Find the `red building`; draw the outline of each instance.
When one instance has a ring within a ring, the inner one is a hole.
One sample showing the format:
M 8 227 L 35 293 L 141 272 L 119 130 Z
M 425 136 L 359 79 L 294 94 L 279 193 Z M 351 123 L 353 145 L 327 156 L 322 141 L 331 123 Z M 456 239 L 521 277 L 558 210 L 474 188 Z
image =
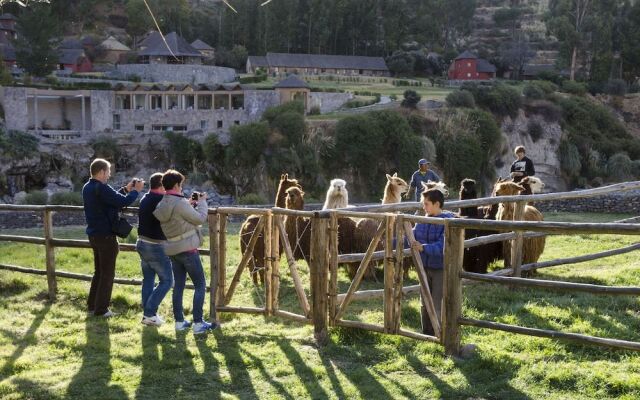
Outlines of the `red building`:
M 496 74 L 496 67 L 484 59 L 478 57 L 469 51 L 465 51 L 458 56 L 451 64 L 448 71 L 448 76 L 450 80 L 487 80 L 495 78 Z
M 65 70 L 69 71 L 73 73 L 82 72 L 89 72 L 93 71 L 93 67 L 92 63 L 89 59 L 85 54 L 83 49 L 58 49 L 59 57 L 58 61 L 59 65 L 58 70 Z

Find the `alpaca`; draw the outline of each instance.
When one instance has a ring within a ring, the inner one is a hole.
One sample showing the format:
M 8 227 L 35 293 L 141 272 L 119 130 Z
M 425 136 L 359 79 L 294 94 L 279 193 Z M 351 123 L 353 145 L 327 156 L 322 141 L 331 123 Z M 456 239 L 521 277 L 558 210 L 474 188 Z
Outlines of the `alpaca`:
M 303 259 L 308 261 L 310 257 L 311 227 L 311 222 L 309 218 L 287 215 L 285 218 L 285 228 L 289 242 L 293 251 L 294 260 L 299 260 Z M 287 209 L 300 210 L 304 210 L 304 192 L 298 187 L 292 187 L 286 190 L 286 200 L 285 205 Z
M 533 176 L 529 176 L 522 179 L 522 180 L 518 183 L 526 189 L 528 189 L 521 193 L 523 195 L 530 194 L 534 194 L 541 193 L 545 186 L 544 182 L 540 178 Z
M 480 273 L 486 273 L 490 264 L 496 260 L 502 258 L 502 243 L 498 242 L 465 249 L 463 261 L 463 269 L 466 271 Z M 495 220 L 495 216 L 498 210 L 498 205 L 494 207 L 468 207 L 460 209 L 460 215 L 467 218 L 482 219 L 491 219 Z M 477 198 L 476 182 L 471 179 L 464 179 L 461 183 L 459 200 L 473 199 Z M 465 229 L 465 239 L 469 239 L 482 236 L 487 236 L 496 232 L 474 229 Z
M 248 269 L 253 280 L 254 284 L 258 285 L 258 274 L 259 276 L 260 284 L 264 286 L 264 243 L 262 231 L 254 247 L 252 257 L 249 262 L 252 267 Z M 240 240 L 241 253 L 244 254 L 253 233 L 257 225 L 260 216 L 256 215 L 250 215 L 241 227 L 239 236 Z M 284 208 L 286 204 L 286 190 L 293 187 L 302 188 L 296 179 L 289 179 L 288 174 L 282 174 L 280 180 L 276 196 L 275 203 L 276 207 Z M 280 243 L 279 254 L 284 250 Z
M 378 228 L 379 222 L 374 220 L 365 218 L 357 222 L 355 229 L 353 251 L 355 253 L 365 253 Z M 384 189 L 384 195 L 382 200 L 382 204 L 389 204 L 400 203 L 402 195 L 409 191 L 409 186 L 406 181 L 399 177 L 395 172 L 393 176 L 386 174 L 387 182 Z M 349 274 L 350 278 L 354 278 L 358 265 L 349 267 Z M 375 251 L 383 250 L 382 242 L 379 242 Z M 375 277 L 373 269 L 370 269 L 369 277 Z M 405 264 L 405 276 L 409 266 L 409 264 Z
M 544 250 L 546 237 L 524 238 L 523 247 L 522 264 L 525 264 L 537 262 Z M 494 189 L 496 196 L 505 196 L 518 195 L 526 189 L 520 185 L 512 182 L 498 182 Z M 500 203 L 497 215 L 497 220 L 513 220 L 515 208 L 514 203 Z M 525 205 L 524 221 L 543 221 L 543 214 L 533 206 Z M 506 241 L 503 247 L 504 258 L 506 267 L 511 267 L 511 241 Z
M 422 182 L 423 191 L 429 190 L 432 189 L 436 189 L 440 191 L 443 195 L 445 198 L 449 196 L 449 191 L 444 182 L 439 182 L 429 181 L 426 183 Z
M 348 192 L 346 188 L 346 182 L 341 179 L 334 179 L 330 181 L 330 186 L 328 190 L 326 195 L 326 199 L 322 209 L 324 210 L 329 209 L 346 208 L 348 205 Z

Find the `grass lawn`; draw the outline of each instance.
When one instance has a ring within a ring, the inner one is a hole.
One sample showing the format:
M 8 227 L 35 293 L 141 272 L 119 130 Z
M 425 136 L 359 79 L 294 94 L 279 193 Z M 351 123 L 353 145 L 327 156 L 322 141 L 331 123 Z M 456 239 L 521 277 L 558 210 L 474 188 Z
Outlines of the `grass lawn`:
M 85 316 L 88 282 L 58 279 L 59 294 L 57 303 L 46 302 L 46 277 L 0 271 L 0 359 L 0 398 L 5 399 L 183 399 L 246 399 L 351 398 L 384 399 L 392 398 L 499 399 L 640 399 L 640 353 L 473 328 L 463 327 L 462 343 L 478 345 L 473 357 L 463 360 L 444 357 L 442 346 L 399 337 L 349 329 L 330 329 L 330 343 L 324 348 L 315 347 L 312 327 L 262 316 L 222 314 L 223 328 L 203 338 L 174 331 L 170 297 L 165 299 L 159 312 L 169 323 L 157 329 L 140 325 L 139 287 L 115 285 L 112 307 L 119 315 L 108 321 Z M 640 341 L 640 301 L 632 296 L 610 296 L 523 289 L 513 290 L 497 285 L 480 284 L 464 287 L 464 317 L 634 341 Z M 637 254 L 630 253 L 590 262 L 541 270 L 538 278 L 623 286 L 640 286 L 640 262 Z M 635 237 L 582 235 L 548 237 L 543 261 L 621 247 L 635 242 Z M 0 262 L 44 269 L 44 247 L 24 244 L 0 243 Z M 92 272 L 92 256 L 87 249 L 56 249 L 57 269 L 85 273 Z M 382 300 L 352 303 L 344 317 L 375 323 L 382 322 Z M 261 305 L 261 296 L 245 272 L 231 305 Z M 297 301 L 283 257 L 281 265 L 281 309 L 298 312 Z M 419 299 L 411 296 L 403 301 L 402 327 L 419 330 Z M 596 222 L 613 221 L 626 215 L 546 214 L 546 220 Z M 138 255 L 123 252 L 118 257 L 117 276 L 140 277 Z M 230 224 L 228 242 L 228 283 L 240 258 L 237 243 L 238 224 Z M 84 238 L 82 227 L 55 228 L 55 237 Z M 3 232 L 42 236 L 40 228 Z M 343 293 L 350 283 L 343 271 L 338 281 Z M 304 262 L 299 273 L 308 288 L 308 270 Z M 191 291 L 186 290 L 185 304 L 189 318 Z M 381 288 L 381 283 L 365 282 L 362 288 Z M 407 284 L 416 283 L 413 272 Z

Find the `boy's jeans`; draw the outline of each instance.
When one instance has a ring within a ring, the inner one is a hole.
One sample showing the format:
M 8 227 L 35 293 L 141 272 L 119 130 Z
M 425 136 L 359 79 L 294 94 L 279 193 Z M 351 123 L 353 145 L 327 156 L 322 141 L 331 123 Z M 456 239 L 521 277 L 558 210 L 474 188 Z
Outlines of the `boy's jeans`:
M 141 268 L 143 276 L 142 291 L 142 305 L 144 309 L 144 316 L 151 317 L 156 315 L 160 304 L 172 286 L 173 284 L 173 275 L 170 258 L 165 254 L 162 244 L 156 244 L 139 240 L 137 240 L 136 247 L 141 259 Z M 156 274 L 160 280 L 154 290 Z

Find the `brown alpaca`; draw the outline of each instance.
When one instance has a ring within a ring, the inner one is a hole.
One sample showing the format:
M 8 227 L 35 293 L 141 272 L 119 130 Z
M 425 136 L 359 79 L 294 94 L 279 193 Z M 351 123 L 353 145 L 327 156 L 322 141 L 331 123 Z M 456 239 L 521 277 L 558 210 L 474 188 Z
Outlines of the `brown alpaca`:
M 248 270 L 253 280 L 254 284 L 258 285 L 258 277 L 259 275 L 260 284 L 264 286 L 264 241 L 262 231 L 254 248 L 252 257 L 249 262 L 249 266 Z M 242 254 L 244 254 L 253 233 L 258 223 L 260 216 L 256 215 L 250 215 L 241 227 L 239 238 L 240 238 L 240 245 Z M 301 188 L 297 180 L 288 178 L 288 174 L 282 174 L 276 195 L 275 204 L 276 207 L 284 208 L 286 204 L 286 190 L 293 187 Z M 284 250 L 280 243 L 279 254 Z
M 291 248 L 292 248 L 294 257 L 297 261 L 303 259 L 308 261 L 310 257 L 311 223 L 309 218 L 287 215 L 285 218 L 285 228 Z M 294 210 L 304 210 L 304 192 L 298 187 L 292 187 L 286 190 L 286 208 Z
M 353 253 L 365 253 L 378 228 L 380 222 L 372 219 L 362 219 L 355 225 Z M 382 204 L 391 204 L 400 203 L 402 195 L 409 191 L 409 186 L 406 181 L 399 177 L 395 172 L 393 176 L 386 174 L 387 182 L 384 188 L 384 192 Z M 355 265 L 350 265 L 348 270 L 350 278 L 354 278 L 358 265 Z M 376 251 L 383 250 L 382 240 L 376 247 Z M 375 278 L 373 269 L 369 269 L 370 273 L 367 276 L 371 278 Z M 409 266 L 405 262 L 405 276 Z
M 544 249 L 546 240 L 545 237 L 532 238 L 524 239 L 523 246 L 523 255 L 522 264 L 525 264 L 537 262 Z M 525 190 L 521 185 L 511 182 L 498 182 L 494 189 L 496 196 L 507 196 L 518 195 Z M 513 220 L 515 205 L 514 203 L 500 203 L 497 215 L 497 220 Z M 532 206 L 525 206 L 524 221 L 543 221 L 543 217 L 542 213 Z M 511 241 L 504 242 L 503 251 L 505 262 L 505 267 L 509 267 L 512 265 L 511 260 Z

